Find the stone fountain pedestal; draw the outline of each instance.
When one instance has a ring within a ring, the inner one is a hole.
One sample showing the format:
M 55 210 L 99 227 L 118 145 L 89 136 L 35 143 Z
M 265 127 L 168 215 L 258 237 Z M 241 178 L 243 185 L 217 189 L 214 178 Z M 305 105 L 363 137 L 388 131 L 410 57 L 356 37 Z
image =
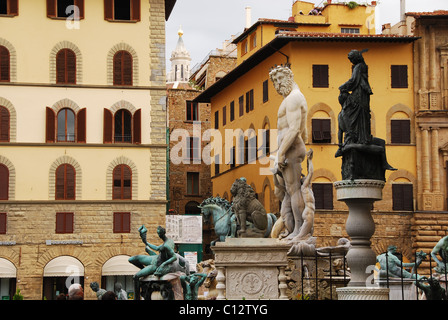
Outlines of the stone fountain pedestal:
M 212 249 L 215 254 L 215 265 L 218 271 L 216 288 L 218 292 L 217 300 L 268 299 L 272 300 L 281 299 L 288 299 L 286 292 L 287 287 L 286 280 L 285 269 L 287 265 L 287 253 L 290 249 L 290 245 L 283 243 L 277 239 L 267 238 L 227 238 L 225 242 L 217 242 Z
M 337 200 L 345 202 L 349 209 L 349 214 L 346 223 L 346 230 L 351 240 L 351 247 L 346 256 L 348 265 L 351 271 L 351 279 L 347 287 L 337 289 L 339 300 L 389 300 L 389 289 L 385 288 L 375 287 L 370 283 L 373 278 L 373 272 L 376 261 L 376 256 L 374 252 L 371 248 L 371 238 L 375 231 L 375 224 L 371 214 L 371 209 L 374 202 L 382 199 L 382 190 L 384 186 L 384 181 L 367 179 L 358 179 L 338 181 L 334 183 L 337 195 Z

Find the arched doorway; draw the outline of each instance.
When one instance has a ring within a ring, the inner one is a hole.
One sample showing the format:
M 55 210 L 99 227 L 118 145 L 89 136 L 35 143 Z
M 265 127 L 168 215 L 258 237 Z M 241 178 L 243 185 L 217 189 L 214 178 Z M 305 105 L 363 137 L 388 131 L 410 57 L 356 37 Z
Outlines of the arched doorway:
M 59 294 L 63 293 L 67 295 L 69 286 L 74 283 L 78 283 L 82 285 L 84 289 L 84 265 L 77 259 L 70 256 L 60 256 L 50 260 L 44 268 L 43 281 L 43 299 L 52 300 L 56 300 Z

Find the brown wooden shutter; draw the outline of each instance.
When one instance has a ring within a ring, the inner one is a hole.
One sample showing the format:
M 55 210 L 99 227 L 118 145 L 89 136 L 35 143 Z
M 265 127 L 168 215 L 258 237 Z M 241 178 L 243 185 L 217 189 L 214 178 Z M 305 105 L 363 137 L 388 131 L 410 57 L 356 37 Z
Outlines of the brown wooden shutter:
M 76 175 L 74 167 L 70 165 L 66 164 L 65 167 L 65 195 L 64 199 L 69 200 L 74 200 L 75 198 L 76 177 Z
M 313 87 L 327 87 L 329 86 L 328 77 L 328 65 L 313 65 Z
M 133 142 L 136 144 L 141 144 L 141 109 L 139 109 L 134 113 L 133 120 Z
M 324 209 L 332 210 L 333 208 L 333 185 L 331 184 L 323 184 L 323 199 Z
M 407 65 L 391 65 L 391 87 L 394 88 L 408 88 L 408 69 Z
M 82 108 L 77 114 L 77 142 L 80 143 L 86 143 L 86 108 Z
M 0 164 L 0 200 L 8 200 L 9 194 L 9 172 L 8 168 L 4 165 Z
M 65 227 L 64 218 L 64 213 L 56 213 L 56 233 L 64 233 L 64 225 Z
M 8 110 L 4 107 L 0 106 L 0 141 L 5 142 L 9 142 L 10 134 L 9 136 L 10 128 L 10 115 Z
M 56 83 L 66 83 L 66 73 L 67 69 L 66 60 L 66 49 L 60 49 L 56 56 Z
M 56 0 L 47 0 L 47 17 L 51 17 L 49 18 L 55 17 L 57 16 L 56 7 Z
M 131 0 L 131 20 L 135 21 L 139 21 L 141 20 L 140 15 L 141 17 L 141 3 L 140 5 L 141 0 Z
M 114 19 L 113 14 L 113 8 L 114 0 L 104 0 L 104 19 L 107 20 L 112 20 Z
M 76 55 L 72 50 L 66 49 L 65 50 L 65 55 L 66 63 L 65 61 L 66 71 L 66 77 L 65 82 L 69 84 L 76 84 Z
M 125 51 L 119 51 L 114 55 L 113 62 L 113 84 L 116 85 L 122 85 L 123 80 L 122 65 L 122 60 L 123 52 Z
M 73 233 L 73 229 L 74 215 L 73 213 L 66 213 L 65 216 L 65 232 L 68 233 Z
M 0 81 L 3 82 L 9 82 L 10 80 L 10 55 L 9 50 L 5 47 L 4 46 L 0 46 Z
M 85 4 L 84 6 L 85 2 L 84 0 L 74 0 L 74 5 L 78 7 L 79 11 L 79 19 L 84 19 L 85 16 L 84 12 Z
M 0 234 L 6 234 L 7 228 L 7 213 L 0 213 Z
M 113 171 L 113 187 L 112 185 L 113 191 L 113 199 L 121 199 L 121 191 L 122 181 L 121 166 L 116 166 Z
M 55 142 L 55 113 L 52 108 L 47 107 L 46 110 L 46 142 L 49 143 Z
M 132 200 L 132 174 L 131 170 L 128 166 L 124 165 L 122 165 L 122 182 L 123 186 L 122 199 Z
M 112 112 L 108 109 L 105 108 L 104 110 L 103 137 L 103 142 L 106 143 L 112 143 L 112 136 L 113 132 L 112 129 L 113 121 L 113 117 Z
M 132 56 L 129 52 L 123 51 L 122 54 L 122 85 L 132 85 L 133 83 L 133 61 Z
M 14 16 L 18 15 L 18 0 L 9 0 L 9 4 L 8 13 L 10 15 L 14 15 Z
M 321 120 L 322 128 L 322 135 L 324 142 L 331 142 L 331 120 L 329 119 L 323 119 Z
M 55 176 L 56 174 L 55 185 L 55 200 L 64 200 L 65 190 L 65 165 L 61 165 L 56 169 Z

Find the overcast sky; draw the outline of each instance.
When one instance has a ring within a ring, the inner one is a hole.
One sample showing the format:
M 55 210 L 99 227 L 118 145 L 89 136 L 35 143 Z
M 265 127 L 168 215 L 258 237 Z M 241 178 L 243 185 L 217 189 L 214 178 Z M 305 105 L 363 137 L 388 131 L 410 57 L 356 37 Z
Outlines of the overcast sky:
M 170 56 L 176 45 L 178 38 L 178 31 L 181 26 L 184 33 L 183 38 L 185 46 L 190 53 L 192 59 L 191 68 L 202 61 L 210 51 L 222 47 L 222 43 L 233 35 L 241 33 L 245 27 L 246 16 L 245 7 L 250 5 L 251 9 L 252 25 L 260 18 L 287 20 L 291 15 L 291 11 L 293 0 L 178 0 L 166 25 L 166 44 L 167 70 L 171 70 Z M 381 26 L 386 23 L 396 24 L 400 20 L 400 0 L 379 0 L 376 10 L 376 25 L 377 33 L 381 32 Z M 448 10 L 448 0 L 406 0 L 406 12 L 416 12 L 440 10 Z M 309 0 L 319 6 L 326 0 Z M 358 4 L 367 2 L 358 0 Z

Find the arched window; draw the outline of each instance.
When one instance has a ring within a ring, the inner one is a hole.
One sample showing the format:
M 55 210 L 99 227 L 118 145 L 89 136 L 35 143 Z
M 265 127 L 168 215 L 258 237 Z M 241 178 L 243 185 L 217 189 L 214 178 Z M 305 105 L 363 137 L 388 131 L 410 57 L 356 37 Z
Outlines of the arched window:
M 81 109 L 76 112 L 70 108 L 62 108 L 57 114 L 53 108 L 47 107 L 46 110 L 46 143 L 63 142 L 71 142 L 86 143 L 86 108 Z
M 0 200 L 8 200 L 9 194 L 9 171 L 7 167 L 5 165 L 1 164 L 0 165 Z
M 70 49 L 60 49 L 56 56 L 56 84 L 76 84 L 76 54 Z
M 5 47 L 4 46 L 0 46 L 0 82 L 9 82 L 10 80 L 10 54 L 9 50 Z
M 200 214 L 201 212 L 201 211 L 198 207 L 199 203 L 195 201 L 189 201 L 185 206 L 185 214 Z
M 120 200 L 132 200 L 132 173 L 131 168 L 126 165 L 122 164 L 115 167 L 113 171 L 113 199 L 115 200 L 119 199 Z
M 60 110 L 57 117 L 57 141 L 75 142 L 75 114 L 72 110 L 68 108 L 63 108 L 65 109 Z
M 128 110 L 124 109 L 120 109 L 115 113 L 114 118 L 114 142 L 132 142 L 132 115 Z
M 74 167 L 69 164 L 62 164 L 56 169 L 55 198 L 57 200 L 75 200 L 75 182 L 76 176 Z
M 133 64 L 132 55 L 128 52 L 124 50 L 120 50 L 114 55 L 113 62 L 113 85 L 127 85 L 132 86 L 133 82 L 132 83 L 133 75 Z
M 0 142 L 9 142 L 10 140 L 10 114 L 7 108 L 0 106 Z

